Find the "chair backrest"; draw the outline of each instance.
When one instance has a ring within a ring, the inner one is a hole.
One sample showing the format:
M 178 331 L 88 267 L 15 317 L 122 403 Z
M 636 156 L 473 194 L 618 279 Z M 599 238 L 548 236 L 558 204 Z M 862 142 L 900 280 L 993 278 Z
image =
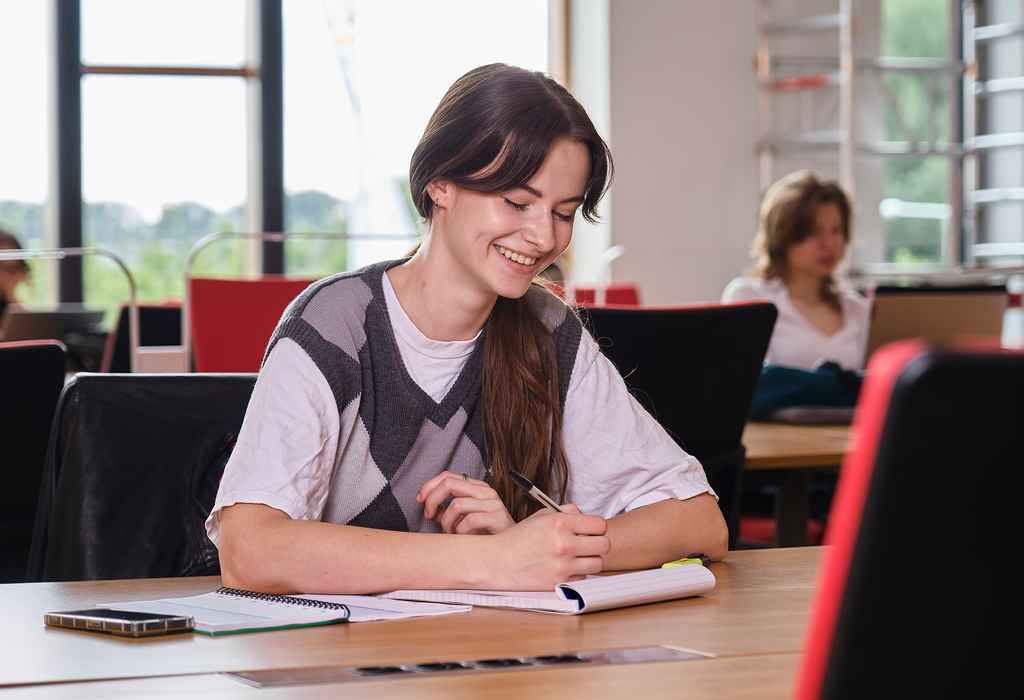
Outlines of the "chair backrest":
M 0 491 L 0 569 L 0 583 L 24 580 L 48 438 L 59 395 L 64 384 L 67 351 L 58 341 L 20 341 L 0 344 L 0 446 L 5 486 Z
M 765 302 L 655 308 L 602 306 L 586 308 L 583 313 L 586 324 L 606 355 L 620 371 L 633 394 L 683 448 L 702 461 L 729 525 L 730 541 L 734 545 L 739 519 L 740 479 L 745 458 L 741 438 L 777 314 L 775 305 Z
M 1010 577 L 1019 544 L 1019 518 L 1024 452 L 1024 352 L 931 350 L 921 342 L 904 342 L 882 349 L 869 365 L 853 428 L 854 442 L 842 469 L 829 520 L 828 545 L 821 568 L 798 684 L 799 698 L 925 697 L 930 698 L 994 697 L 1017 694 L 1016 639 L 1022 606 L 1016 576 Z
M 1000 338 L 1002 320 L 1008 298 L 1005 285 L 988 286 L 957 286 L 879 287 L 874 290 L 871 321 L 867 345 L 868 358 L 882 346 L 899 340 L 919 338 L 935 344 L 946 344 L 967 337 L 983 337 Z
M 199 372 L 258 372 L 266 347 L 279 319 L 290 302 L 315 280 L 272 276 L 253 279 L 234 279 L 191 277 L 187 279 L 192 351 L 195 370 Z
M 610 283 L 603 288 L 604 298 L 603 304 L 613 305 L 640 306 L 640 297 L 639 286 L 634 282 L 624 281 Z M 574 287 L 575 303 L 579 305 L 592 305 L 597 304 L 598 289 L 594 286 L 583 285 Z
M 138 305 L 140 346 L 177 346 L 181 344 L 181 327 L 182 309 L 179 301 L 155 305 Z M 114 328 L 108 335 L 99 371 L 105 372 L 126 373 L 131 371 L 129 316 L 129 306 L 121 306 Z
M 81 374 L 68 384 L 60 398 L 46 461 L 28 571 L 28 580 L 82 580 L 215 574 L 219 572 L 217 551 L 205 535 L 204 521 L 210 511 L 224 466 L 238 434 L 255 380 L 255 375 Z

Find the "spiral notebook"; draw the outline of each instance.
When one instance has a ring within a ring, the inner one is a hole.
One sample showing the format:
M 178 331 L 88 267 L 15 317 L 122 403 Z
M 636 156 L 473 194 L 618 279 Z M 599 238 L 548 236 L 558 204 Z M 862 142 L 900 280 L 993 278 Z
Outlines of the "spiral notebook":
M 274 595 L 223 587 L 209 593 L 186 597 L 111 603 L 100 603 L 96 606 L 131 611 L 192 616 L 195 621 L 194 630 L 212 636 L 230 634 L 335 624 L 343 622 L 361 622 L 468 612 L 470 606 L 446 605 L 383 599 L 370 596 L 326 595 Z
M 698 564 L 677 567 L 646 570 L 606 576 L 592 576 L 581 580 L 558 584 L 552 592 L 541 591 L 461 590 L 399 590 L 384 594 L 384 598 L 452 604 L 510 608 L 571 615 L 700 595 L 712 591 L 717 581 L 709 569 Z
M 348 621 L 349 608 L 343 604 L 283 595 L 266 594 L 225 587 L 212 592 L 193 596 L 166 599 L 96 604 L 97 606 L 121 610 L 192 616 L 195 621 L 193 630 L 213 636 L 227 634 L 335 624 Z

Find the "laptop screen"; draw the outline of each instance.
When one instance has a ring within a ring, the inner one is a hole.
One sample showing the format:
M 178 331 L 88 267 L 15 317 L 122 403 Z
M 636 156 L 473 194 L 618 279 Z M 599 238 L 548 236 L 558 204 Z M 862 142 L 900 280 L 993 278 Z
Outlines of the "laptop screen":
M 104 315 L 102 310 L 88 309 L 80 305 L 61 305 L 56 309 L 42 310 L 19 307 L 8 307 L 0 320 L 0 340 L 7 341 L 45 339 L 63 339 L 70 333 L 93 333 L 98 331 Z
M 867 344 L 867 355 L 869 359 L 880 346 L 900 340 L 919 338 L 935 344 L 946 344 L 965 337 L 998 338 L 1001 332 L 1002 319 L 1007 303 L 1007 294 L 1004 286 L 936 287 L 881 287 L 874 289 L 872 315 Z

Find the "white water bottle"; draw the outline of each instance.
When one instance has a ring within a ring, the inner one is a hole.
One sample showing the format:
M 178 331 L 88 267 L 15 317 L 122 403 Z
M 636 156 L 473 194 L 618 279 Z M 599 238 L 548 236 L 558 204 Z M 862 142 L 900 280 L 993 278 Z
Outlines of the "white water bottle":
M 1022 297 L 1024 297 L 1024 275 L 1012 275 L 1007 282 L 1007 291 L 1008 295 L 1007 306 L 1003 316 L 1001 344 L 1003 348 L 1024 349 L 1024 305 L 1022 305 Z

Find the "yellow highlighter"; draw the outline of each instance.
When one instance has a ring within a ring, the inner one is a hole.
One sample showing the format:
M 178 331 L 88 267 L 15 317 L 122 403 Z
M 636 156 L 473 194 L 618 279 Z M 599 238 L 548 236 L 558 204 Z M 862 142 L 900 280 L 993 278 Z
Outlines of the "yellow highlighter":
M 661 568 L 673 568 L 690 564 L 705 565 L 707 564 L 707 558 L 703 554 L 695 553 L 683 558 L 667 562 L 661 565 Z

